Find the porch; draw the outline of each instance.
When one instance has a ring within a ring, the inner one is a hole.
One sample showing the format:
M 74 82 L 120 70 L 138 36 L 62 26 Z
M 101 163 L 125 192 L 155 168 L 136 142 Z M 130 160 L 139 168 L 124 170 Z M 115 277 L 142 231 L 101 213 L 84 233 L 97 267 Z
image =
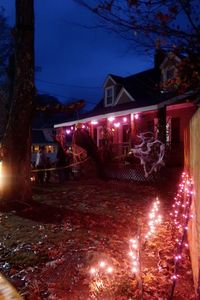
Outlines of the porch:
M 110 159 L 105 161 L 106 176 L 109 178 L 121 179 L 125 179 L 137 181 L 155 181 L 161 173 L 165 172 L 167 168 L 182 168 L 184 161 L 184 147 L 183 143 L 179 142 L 180 143 L 167 143 L 166 150 L 164 158 L 164 166 L 159 169 L 158 172 L 153 172 L 147 177 L 145 177 L 144 169 L 140 162 L 140 159 L 135 157 L 133 153 L 130 152 L 134 145 L 127 143 L 113 144 L 111 149 L 111 153 L 103 156 L 110 158 Z

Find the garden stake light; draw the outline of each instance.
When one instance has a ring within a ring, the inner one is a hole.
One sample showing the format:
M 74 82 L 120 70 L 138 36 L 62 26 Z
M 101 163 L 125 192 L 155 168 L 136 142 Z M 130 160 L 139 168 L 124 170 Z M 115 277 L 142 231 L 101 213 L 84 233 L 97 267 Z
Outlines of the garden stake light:
M 146 241 L 147 240 L 154 234 L 155 234 L 157 225 L 159 225 L 160 224 L 162 220 L 162 216 L 159 213 L 160 202 L 158 198 L 159 197 L 157 197 L 153 204 L 153 206 L 149 214 L 149 220 L 148 224 L 149 226 L 149 230 L 145 236 Z
M 91 291 L 93 295 L 96 295 L 103 291 L 106 291 L 107 288 L 109 288 L 110 282 L 110 277 L 113 273 L 114 271 L 113 267 L 103 260 L 101 260 L 97 265 L 90 268 L 89 272 L 92 278 L 92 282 L 90 284 Z

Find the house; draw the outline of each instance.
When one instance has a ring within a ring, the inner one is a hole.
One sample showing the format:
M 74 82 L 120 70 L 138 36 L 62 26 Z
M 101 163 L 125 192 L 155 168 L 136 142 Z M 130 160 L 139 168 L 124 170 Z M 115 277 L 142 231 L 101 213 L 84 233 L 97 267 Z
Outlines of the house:
M 183 162 L 183 151 L 184 131 L 197 108 L 195 101 L 195 93 L 192 91 L 182 94 L 178 94 L 176 89 L 177 79 L 177 66 L 181 59 L 173 53 L 167 54 L 160 50 L 156 50 L 154 68 L 126 77 L 118 76 L 110 73 L 105 80 L 103 87 L 104 93 L 104 97 L 93 110 L 81 116 L 80 119 L 69 119 L 62 123 L 61 122 L 54 125 L 55 130 L 60 134 L 71 135 L 77 123 L 81 123 L 88 128 L 98 147 L 102 146 L 105 138 L 105 134 L 109 134 L 112 141 L 112 154 L 118 156 L 126 154 L 134 144 L 138 142 L 137 135 L 140 133 L 150 131 L 157 137 L 167 143 L 174 157 L 170 160 L 180 164 Z
M 57 147 L 57 145 L 53 139 L 52 134 L 52 129 L 50 128 L 45 128 L 43 129 L 32 129 L 32 147 L 31 145 L 32 160 L 33 164 L 36 160 L 36 156 L 38 152 L 40 147 L 43 146 L 45 147 L 46 153 L 47 155 L 53 163 L 56 159 Z
M 55 160 L 56 156 L 57 149 L 57 145 L 53 139 L 53 125 L 56 120 L 66 117 L 66 115 L 57 113 L 58 114 L 50 113 L 51 114 L 45 113 L 36 113 L 33 119 L 32 126 L 32 144 L 31 148 L 32 156 L 32 162 L 34 162 L 36 158 L 36 154 L 38 151 L 40 146 L 45 146 L 47 154 L 53 162 Z M 5 131 L 6 125 L 8 119 L 9 99 L 9 87 L 6 85 L 2 85 L 0 88 L 0 110 L 1 114 L 0 121 L 0 146 Z M 56 98 L 48 95 L 36 95 L 36 102 L 40 105 L 56 103 L 59 103 Z

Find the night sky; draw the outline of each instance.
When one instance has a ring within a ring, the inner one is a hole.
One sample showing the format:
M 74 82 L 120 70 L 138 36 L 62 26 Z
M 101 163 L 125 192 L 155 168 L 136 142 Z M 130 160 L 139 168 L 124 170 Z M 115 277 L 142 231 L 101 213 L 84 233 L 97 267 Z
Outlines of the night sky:
M 71 0 L 35 0 L 35 51 L 35 57 L 37 70 L 36 75 L 36 86 L 39 93 L 47 93 L 55 96 L 63 102 L 70 102 L 76 99 L 85 99 L 87 103 L 86 109 L 91 109 L 101 98 L 103 94 L 103 84 L 107 74 L 112 73 L 117 75 L 126 76 L 136 73 L 152 66 L 154 57 L 134 52 L 134 46 L 112 33 L 108 33 L 105 29 L 87 29 L 79 24 L 94 26 L 98 21 L 97 17 L 76 4 Z M 0 0 L 0 5 L 4 7 L 10 24 L 14 24 L 15 8 L 15 0 Z

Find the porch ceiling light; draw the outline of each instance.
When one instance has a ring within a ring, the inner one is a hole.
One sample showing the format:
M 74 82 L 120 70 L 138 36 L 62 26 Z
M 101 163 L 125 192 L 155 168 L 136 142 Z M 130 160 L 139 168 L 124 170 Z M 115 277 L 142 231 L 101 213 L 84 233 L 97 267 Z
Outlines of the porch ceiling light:
M 127 117 L 123 117 L 123 122 L 127 122 Z
M 137 112 L 135 115 L 134 113 L 134 118 L 137 119 L 139 118 L 139 114 Z
M 98 124 L 98 121 L 94 120 L 90 122 L 92 123 L 90 124 L 94 125 Z
M 120 123 L 118 122 L 119 123 L 114 123 L 114 125 L 117 129 L 118 128 L 120 127 Z
M 71 132 L 70 128 L 69 130 L 68 128 L 66 131 L 66 135 L 67 133 L 69 135 Z
M 115 117 L 109 117 L 108 120 L 109 122 L 113 122 L 115 119 Z

